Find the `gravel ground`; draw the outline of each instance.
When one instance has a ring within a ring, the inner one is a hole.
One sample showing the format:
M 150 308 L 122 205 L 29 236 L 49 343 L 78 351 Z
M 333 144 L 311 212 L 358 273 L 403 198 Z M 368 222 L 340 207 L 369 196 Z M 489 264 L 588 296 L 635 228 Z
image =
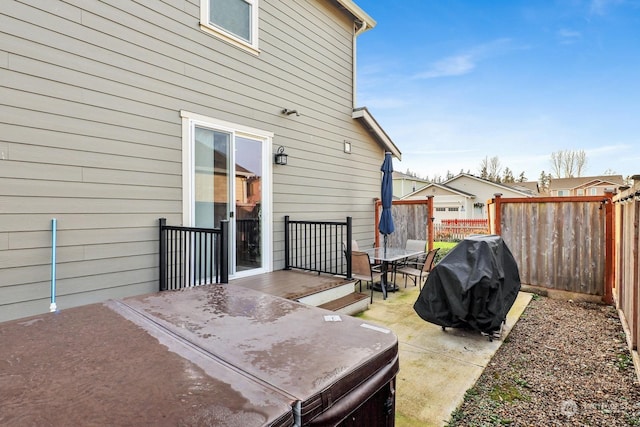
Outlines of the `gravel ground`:
M 535 296 L 473 388 L 467 391 L 464 402 L 452 415 L 449 426 L 640 426 L 640 389 L 619 316 L 613 307 L 588 303 L 555 300 L 543 297 Z

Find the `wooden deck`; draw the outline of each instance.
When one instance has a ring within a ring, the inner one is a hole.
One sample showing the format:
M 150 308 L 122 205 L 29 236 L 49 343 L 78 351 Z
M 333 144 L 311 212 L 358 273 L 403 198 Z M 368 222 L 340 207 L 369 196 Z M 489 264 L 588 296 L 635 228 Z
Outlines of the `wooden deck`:
M 294 300 L 345 284 L 350 282 L 343 277 L 330 275 L 313 273 L 296 270 L 279 270 L 268 273 L 231 280 L 228 285 L 239 286 L 256 290 L 272 295 Z

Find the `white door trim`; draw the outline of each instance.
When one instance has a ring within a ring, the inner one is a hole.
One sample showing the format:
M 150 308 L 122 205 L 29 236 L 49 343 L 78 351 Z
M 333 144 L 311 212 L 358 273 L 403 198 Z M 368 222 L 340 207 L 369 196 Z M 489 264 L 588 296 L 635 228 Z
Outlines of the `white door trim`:
M 262 151 L 263 166 L 262 189 L 263 196 L 262 203 L 262 268 L 251 270 L 237 274 L 232 277 L 238 277 L 269 272 L 273 270 L 273 261 L 272 220 L 273 216 L 272 205 L 272 144 L 274 133 L 264 130 L 225 121 L 187 111 L 181 110 L 180 115 L 182 119 L 182 187 L 183 193 L 182 210 L 183 226 L 193 226 L 195 219 L 195 213 L 193 208 L 195 191 L 194 174 L 194 132 L 197 125 L 231 133 L 233 137 L 240 136 L 263 140 Z

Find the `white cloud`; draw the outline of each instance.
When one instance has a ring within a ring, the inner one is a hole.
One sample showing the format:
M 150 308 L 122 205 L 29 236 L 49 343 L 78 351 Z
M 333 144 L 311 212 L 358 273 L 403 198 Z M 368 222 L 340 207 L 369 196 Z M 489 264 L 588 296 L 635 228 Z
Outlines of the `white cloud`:
M 471 55 L 467 54 L 466 55 L 450 56 L 452 57 L 445 58 L 433 64 L 429 70 L 417 74 L 413 77 L 420 79 L 425 79 L 450 76 L 454 76 L 466 74 L 473 70 L 476 66 L 474 58 Z
M 596 147 L 585 149 L 585 153 L 589 156 L 601 155 L 606 153 L 607 154 L 618 154 L 620 155 L 626 151 L 633 149 L 630 145 L 626 144 L 619 144 L 617 145 L 611 145 Z
M 557 33 L 561 44 L 572 44 L 578 41 L 583 35 L 578 31 L 567 29 L 560 29 Z
M 589 9 L 591 14 L 598 15 L 604 15 L 609 6 L 614 6 L 625 3 L 625 0 L 591 0 Z
M 413 78 L 420 79 L 428 79 L 442 77 L 463 75 L 472 72 L 476 67 L 478 63 L 488 58 L 497 56 L 514 49 L 510 39 L 502 38 L 480 45 L 474 47 L 463 53 L 449 56 L 435 62 L 425 71 L 415 74 Z

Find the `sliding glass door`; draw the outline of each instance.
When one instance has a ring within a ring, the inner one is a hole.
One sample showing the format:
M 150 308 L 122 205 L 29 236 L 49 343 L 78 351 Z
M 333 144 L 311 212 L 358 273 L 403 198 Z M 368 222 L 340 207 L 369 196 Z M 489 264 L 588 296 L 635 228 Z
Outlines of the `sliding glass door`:
M 266 236 L 270 229 L 269 224 L 265 224 L 265 207 L 269 207 L 267 190 L 268 184 L 264 171 L 269 165 L 267 157 L 270 150 L 270 139 L 262 135 L 256 135 L 206 123 L 191 123 L 189 135 L 192 167 L 187 185 L 191 185 L 190 200 L 191 220 L 193 227 L 218 228 L 221 220 L 229 220 L 229 250 L 230 260 L 229 271 L 231 276 L 242 276 L 265 271 L 269 258 Z

